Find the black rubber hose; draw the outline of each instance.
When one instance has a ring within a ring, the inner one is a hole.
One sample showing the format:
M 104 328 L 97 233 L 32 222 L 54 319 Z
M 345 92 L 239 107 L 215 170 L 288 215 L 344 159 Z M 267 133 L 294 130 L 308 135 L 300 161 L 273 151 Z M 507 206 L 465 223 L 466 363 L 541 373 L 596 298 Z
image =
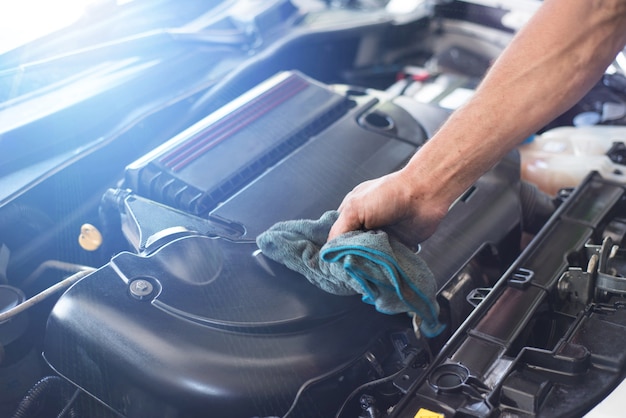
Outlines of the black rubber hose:
M 54 224 L 48 215 L 38 209 L 22 204 L 10 203 L 0 209 L 0 238 L 13 252 L 18 248 L 28 243 L 32 237 L 39 236 L 51 228 Z
M 522 208 L 522 225 L 524 231 L 533 234 L 537 233 L 550 217 L 556 209 L 556 204 L 552 197 L 538 189 L 534 184 L 522 181 L 520 185 L 520 197 Z
M 21 401 L 16 410 L 12 418 L 31 418 L 39 416 L 42 411 L 45 407 L 52 408 L 46 404 L 46 400 L 50 400 L 56 403 L 63 403 L 54 408 L 60 411 L 69 400 L 72 387 L 68 382 L 57 376 L 46 376 L 37 382 L 27 393 Z
M 0 244 L 5 244 L 10 251 L 11 258 L 6 280 L 13 275 L 19 278 L 20 274 L 15 274 L 17 270 L 26 275 L 31 272 L 27 269 L 34 263 L 39 265 L 40 260 L 33 260 L 33 256 L 45 255 L 50 258 L 56 258 L 53 248 L 47 247 L 48 243 L 43 238 L 52 231 L 55 224 L 47 214 L 36 208 L 21 204 L 11 203 L 0 209 Z M 20 271 L 23 267 L 27 271 Z
M 126 190 L 118 189 L 108 189 L 102 196 L 98 210 L 99 220 L 104 239 L 101 248 L 102 253 L 112 256 L 116 254 L 119 242 L 125 242 L 122 232 L 121 217 L 121 213 L 123 209 L 125 197 L 130 193 Z

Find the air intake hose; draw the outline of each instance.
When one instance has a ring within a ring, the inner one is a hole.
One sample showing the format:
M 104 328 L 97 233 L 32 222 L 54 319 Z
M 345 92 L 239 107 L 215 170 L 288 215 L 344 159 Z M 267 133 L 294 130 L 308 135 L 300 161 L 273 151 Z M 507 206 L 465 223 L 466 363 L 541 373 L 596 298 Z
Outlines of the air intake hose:
M 556 202 L 547 194 L 538 189 L 535 185 L 521 180 L 520 187 L 520 197 L 522 208 L 522 225 L 524 231 L 532 234 L 537 233 L 550 217 L 556 209 Z

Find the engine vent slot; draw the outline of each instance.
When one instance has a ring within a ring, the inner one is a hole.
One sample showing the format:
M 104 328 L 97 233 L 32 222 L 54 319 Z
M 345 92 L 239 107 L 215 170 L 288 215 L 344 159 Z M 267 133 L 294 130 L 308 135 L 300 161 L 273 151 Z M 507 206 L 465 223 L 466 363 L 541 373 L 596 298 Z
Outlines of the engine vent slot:
M 275 76 L 186 130 L 149 154 L 129 166 L 126 173 L 126 186 L 141 195 L 197 215 L 205 214 L 304 143 L 310 138 L 325 129 L 347 112 L 349 105 L 347 98 L 318 83 L 296 72 L 285 72 Z

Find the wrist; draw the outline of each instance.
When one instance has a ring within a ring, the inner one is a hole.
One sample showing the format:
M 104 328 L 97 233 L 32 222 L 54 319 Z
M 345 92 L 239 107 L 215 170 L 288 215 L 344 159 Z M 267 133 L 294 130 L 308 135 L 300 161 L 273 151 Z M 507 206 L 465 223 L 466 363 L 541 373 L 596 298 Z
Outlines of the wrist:
M 401 175 L 404 179 L 405 184 L 409 185 L 407 189 L 411 199 L 420 204 L 428 204 L 430 208 L 435 208 L 440 211 L 446 212 L 453 203 L 473 182 L 468 176 L 467 168 L 462 165 L 468 160 L 458 157 L 460 150 L 428 143 L 418 151 L 411 160 L 401 171 Z M 470 184 L 465 184 L 468 180 Z
M 412 202 L 408 207 L 413 213 L 407 214 L 408 217 L 421 218 L 425 216 L 441 219 L 447 212 L 449 208 L 456 199 L 451 190 L 450 185 L 446 185 L 447 179 L 443 177 L 432 176 L 426 167 L 421 167 L 417 161 L 415 163 L 400 170 L 399 175 L 403 178 L 403 182 L 406 186 L 404 190 L 406 194 L 405 200 Z

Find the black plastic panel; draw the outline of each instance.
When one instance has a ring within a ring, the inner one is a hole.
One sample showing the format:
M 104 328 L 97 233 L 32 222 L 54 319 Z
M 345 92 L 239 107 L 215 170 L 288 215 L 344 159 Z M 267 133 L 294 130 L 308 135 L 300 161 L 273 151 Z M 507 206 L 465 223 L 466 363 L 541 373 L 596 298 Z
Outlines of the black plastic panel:
M 579 279 L 593 280 L 594 267 L 588 246 L 592 244 L 598 247 L 607 224 L 623 214 L 625 186 L 606 181 L 594 172 L 567 199 L 481 303 L 449 341 L 423 376 L 415 381 L 413 389 L 392 416 L 396 418 L 414 417 L 420 407 L 447 417 L 483 417 L 502 416 L 571 417 L 582 416 L 621 381 L 626 371 L 626 357 L 623 348 L 626 343 L 626 304 L 620 295 L 600 292 L 588 296 L 575 294 L 588 287 L 567 288 L 576 282 L 560 281 L 565 273 L 571 271 Z M 432 382 L 439 379 L 443 371 L 448 371 L 461 384 L 448 390 L 442 389 Z
M 360 182 L 396 170 L 405 163 L 448 114 L 440 110 L 404 100 L 381 101 L 381 95 L 344 96 L 299 75 L 284 74 L 227 106 L 230 115 L 260 96 L 263 102 L 267 88 L 295 78 L 304 88 L 279 106 L 296 107 L 306 90 L 331 107 L 348 103 L 345 113 L 274 161 L 235 185 L 214 209 L 202 214 L 183 200 L 172 199 L 162 192 L 170 189 L 143 183 L 144 175 L 158 168 L 157 178 L 175 175 L 183 190 L 199 189 L 209 197 L 213 182 L 247 170 L 242 161 L 257 161 L 256 156 L 239 154 L 239 141 L 259 137 L 267 150 L 274 149 L 271 132 L 256 132 L 259 126 L 269 127 L 280 122 L 282 113 L 275 108 L 220 143 L 234 147 L 233 165 L 228 165 L 227 156 L 208 149 L 180 170 L 164 166 L 162 156 L 188 149 L 189 131 L 176 137 L 165 147 L 145 156 L 129 168 L 127 180 L 131 190 L 111 190 L 103 199 L 107 212 L 119 216 L 124 234 L 138 252 L 117 254 L 108 264 L 75 285 L 60 298 L 48 321 L 44 354 L 51 368 L 119 413 L 129 417 L 205 417 L 208 410 L 215 417 L 283 416 L 301 393 L 294 416 L 332 416 L 355 387 L 381 375 L 379 364 L 405 344 L 390 341 L 391 333 L 412 334 L 410 317 L 382 315 L 356 297 L 337 297 L 321 291 L 299 275 L 259 255 L 254 238 L 278 221 L 301 218 L 317 218 L 326 210 L 336 208 L 347 193 Z M 473 186 L 469 194 L 453 206 L 437 233 L 422 245 L 422 255 L 433 271 L 439 288 L 455 282 L 457 273 L 485 247 L 507 248 L 510 234 L 519 231 L 521 215 L 518 192 L 519 160 L 512 153 Z M 289 121 L 289 126 L 307 125 L 320 108 Z M 224 120 L 220 111 L 193 129 L 206 133 L 207 121 Z M 219 164 L 211 165 L 213 155 L 220 155 Z M 203 167 L 215 177 L 207 179 Z
M 45 358 L 62 375 L 119 412 L 128 416 L 159 416 L 202 417 L 208 409 L 218 416 L 243 417 L 261 413 L 269 415 L 284 413 L 290 406 L 299 387 L 307 381 L 331 370 L 347 367 L 362 355 L 384 329 L 390 329 L 400 318 L 380 315 L 356 298 L 332 296 L 318 289 L 287 269 L 274 265 L 275 277 L 264 270 L 252 255 L 256 247 L 251 244 L 235 244 L 200 236 L 191 236 L 172 241 L 147 258 L 125 252 L 116 256 L 112 262 L 70 289 L 57 305 L 48 324 Z M 130 288 L 135 280 L 147 280 L 153 287 L 154 291 L 140 300 L 131 294 Z
M 144 158 L 132 164 L 127 170 L 126 182 L 127 186 L 157 200 L 197 214 L 205 213 L 320 131 L 326 128 L 346 112 L 348 104 L 346 97 L 333 92 L 329 88 L 295 73 L 281 73 L 225 106 L 166 143 Z

